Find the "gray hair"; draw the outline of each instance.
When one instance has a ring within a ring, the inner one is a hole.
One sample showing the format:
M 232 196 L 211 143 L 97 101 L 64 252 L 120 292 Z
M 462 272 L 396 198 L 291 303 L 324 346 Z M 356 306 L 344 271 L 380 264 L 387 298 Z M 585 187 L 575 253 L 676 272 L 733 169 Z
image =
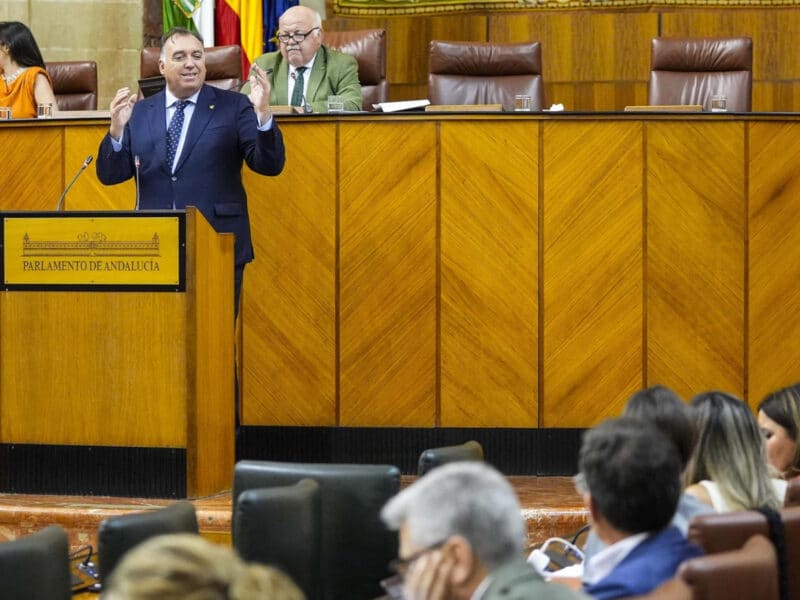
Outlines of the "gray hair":
M 508 481 L 495 469 L 481 462 L 456 462 L 437 468 L 392 498 L 383 508 L 380 516 L 390 529 L 399 529 L 405 525 L 412 542 L 422 547 L 429 547 L 456 535 L 466 538 L 477 557 L 489 571 L 520 556 L 524 550 L 526 541 L 526 530 L 517 496 Z

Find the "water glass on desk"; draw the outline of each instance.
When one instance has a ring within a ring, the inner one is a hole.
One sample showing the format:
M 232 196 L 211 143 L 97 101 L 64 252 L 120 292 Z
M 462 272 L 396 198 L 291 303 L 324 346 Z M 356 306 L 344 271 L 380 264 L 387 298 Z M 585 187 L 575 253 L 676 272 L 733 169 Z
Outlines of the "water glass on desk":
M 37 105 L 37 118 L 42 119 L 48 119 L 53 117 L 53 105 L 50 103 L 41 103 Z
M 726 95 L 722 94 L 716 94 L 712 95 L 711 102 L 711 112 L 727 112 L 727 99 Z
M 532 97 L 529 95 L 515 95 L 515 106 L 514 110 L 517 112 L 530 112 L 532 108 Z
M 340 113 L 344 112 L 344 101 L 343 96 L 337 95 L 330 95 L 327 99 L 327 113 Z
M 12 111 L 10 107 L 0 107 L 0 120 L 8 120 L 12 119 Z

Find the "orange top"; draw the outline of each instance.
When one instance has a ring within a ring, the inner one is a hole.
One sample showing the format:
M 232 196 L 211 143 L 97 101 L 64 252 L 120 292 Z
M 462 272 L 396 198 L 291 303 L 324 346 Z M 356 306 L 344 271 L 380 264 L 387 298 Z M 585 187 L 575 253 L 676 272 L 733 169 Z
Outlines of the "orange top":
M 40 67 L 34 66 L 25 69 L 9 86 L 4 80 L 0 78 L 0 106 L 12 108 L 12 118 L 35 118 L 37 114 L 37 104 L 34 93 L 36 77 L 40 74 L 44 74 L 52 88 L 52 82 L 46 70 Z

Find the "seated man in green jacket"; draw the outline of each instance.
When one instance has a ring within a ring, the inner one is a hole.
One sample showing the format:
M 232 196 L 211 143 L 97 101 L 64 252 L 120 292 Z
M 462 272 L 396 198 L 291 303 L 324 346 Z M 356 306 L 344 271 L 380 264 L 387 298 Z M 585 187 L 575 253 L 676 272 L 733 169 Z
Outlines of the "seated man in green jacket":
M 359 82 L 357 61 L 353 56 L 341 53 L 322 45 L 322 22 L 319 13 L 306 6 L 293 6 L 286 10 L 279 19 L 279 51 L 263 54 L 254 63 L 271 74 L 270 105 L 291 105 L 310 108 L 315 112 L 326 112 L 328 95 L 337 95 L 343 98 L 345 111 L 358 111 L 362 109 L 361 87 Z M 242 87 L 242 93 L 250 94 L 250 82 Z

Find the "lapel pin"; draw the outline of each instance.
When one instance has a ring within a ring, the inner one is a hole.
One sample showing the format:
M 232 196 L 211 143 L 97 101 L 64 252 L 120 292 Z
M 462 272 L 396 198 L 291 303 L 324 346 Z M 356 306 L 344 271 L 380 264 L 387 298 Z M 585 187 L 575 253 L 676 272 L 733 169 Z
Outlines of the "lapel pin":
M 209 109 L 212 110 L 214 110 L 215 106 L 216 105 L 212 104 L 210 106 L 209 104 Z

